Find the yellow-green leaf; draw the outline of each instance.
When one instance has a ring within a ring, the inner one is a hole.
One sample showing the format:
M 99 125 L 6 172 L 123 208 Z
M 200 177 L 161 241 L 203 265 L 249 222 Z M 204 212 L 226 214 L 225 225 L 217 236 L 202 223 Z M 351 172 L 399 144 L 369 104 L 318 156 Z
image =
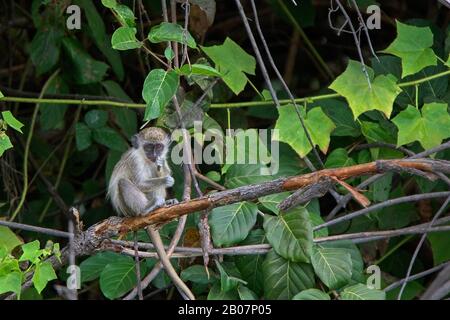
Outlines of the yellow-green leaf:
M 338 77 L 329 87 L 346 98 L 353 113 L 355 119 L 364 112 L 371 110 L 378 110 L 382 112 L 389 118 L 391 114 L 394 100 L 401 91 L 400 87 L 396 84 L 397 80 L 393 75 L 380 75 L 374 78 L 374 73 L 372 69 L 366 66 L 371 84 L 370 88 L 367 79 L 362 70 L 362 64 L 356 61 L 350 60 L 345 72 Z
M 306 156 L 312 149 L 311 145 L 308 140 L 304 130 L 296 113 L 294 105 L 287 105 L 281 107 L 278 109 L 279 115 L 275 128 L 278 129 L 278 136 L 274 135 L 273 139 L 287 143 L 302 157 Z M 305 116 L 303 109 L 302 112 L 305 125 L 311 137 L 313 144 L 319 146 L 320 150 L 325 153 L 327 152 L 329 146 L 331 133 L 335 128 L 335 126 L 331 119 L 324 113 L 320 107 L 311 109 Z
M 436 56 L 431 48 L 433 44 L 433 33 L 429 27 L 420 27 L 404 24 L 398 21 L 397 22 L 397 37 L 383 52 L 398 56 L 402 61 L 402 78 L 409 75 L 414 74 L 426 67 L 437 64 L 437 60 Z
M 401 112 L 392 120 L 399 129 L 397 145 L 399 146 L 407 144 L 418 140 L 422 146 L 426 149 L 434 147 L 441 144 L 442 140 L 450 137 L 450 116 L 447 110 L 447 104 L 439 103 L 430 103 L 424 105 L 421 110 L 411 106 Z

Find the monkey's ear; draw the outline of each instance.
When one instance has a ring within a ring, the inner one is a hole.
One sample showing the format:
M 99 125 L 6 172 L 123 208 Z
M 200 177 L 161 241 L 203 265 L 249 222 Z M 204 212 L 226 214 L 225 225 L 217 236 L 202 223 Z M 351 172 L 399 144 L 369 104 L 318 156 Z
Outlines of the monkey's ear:
M 131 139 L 131 143 L 133 147 L 133 148 L 138 149 L 139 147 L 139 139 L 138 134 L 136 134 L 132 136 Z

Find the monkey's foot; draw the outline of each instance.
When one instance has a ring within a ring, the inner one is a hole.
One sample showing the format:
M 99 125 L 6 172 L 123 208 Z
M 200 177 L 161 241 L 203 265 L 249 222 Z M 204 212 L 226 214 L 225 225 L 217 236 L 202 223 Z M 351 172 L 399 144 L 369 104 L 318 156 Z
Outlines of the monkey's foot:
M 165 205 L 168 206 L 174 205 L 179 203 L 179 201 L 175 198 L 171 199 L 169 199 L 165 201 Z

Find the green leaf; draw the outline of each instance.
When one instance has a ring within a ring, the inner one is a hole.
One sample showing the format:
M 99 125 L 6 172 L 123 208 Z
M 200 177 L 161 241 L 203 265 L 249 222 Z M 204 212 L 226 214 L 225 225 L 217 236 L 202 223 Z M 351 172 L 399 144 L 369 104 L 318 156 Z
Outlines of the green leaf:
M 4 98 L 4 96 L 2 92 L 0 90 L 0 99 L 3 98 Z
M 115 121 L 123 131 L 127 138 L 129 138 L 136 133 L 137 129 L 137 115 L 135 111 L 131 109 L 125 108 L 112 108 L 111 111 L 113 112 Z M 117 97 L 125 101 L 133 102 L 132 100 L 120 86 L 119 84 L 110 80 L 102 82 L 102 84 L 109 96 Z
M 12 292 L 16 294 L 17 295 L 17 299 L 20 299 L 21 287 L 22 277 L 22 273 L 19 271 L 15 271 L 2 276 L 0 276 L 0 294 L 2 294 L 8 292 Z
M 241 300 L 257 300 L 258 298 L 258 297 L 255 293 L 245 286 L 241 285 L 239 285 L 237 289 L 239 296 Z
M 100 287 L 103 294 L 109 299 L 113 299 L 117 298 L 121 296 L 133 288 L 136 284 L 137 279 L 136 278 L 135 263 L 133 259 L 127 256 L 127 260 L 123 259 L 109 263 L 102 271 L 100 277 Z M 141 270 L 142 274 L 145 274 L 145 264 L 141 264 Z
M 23 243 L 23 241 L 19 239 L 15 233 L 11 231 L 12 230 L 7 227 L 3 226 L 0 226 L 0 248 L 5 248 L 7 253 L 11 253 L 14 248 Z
M 191 64 L 193 65 L 184 64 L 178 71 L 180 74 L 189 76 L 193 74 L 196 75 L 201 75 L 215 77 L 220 77 L 222 76 L 217 70 L 210 66 L 202 64 Z
M 11 148 L 13 148 L 13 146 L 8 136 L 4 133 L 0 133 L 0 156 L 2 156 L 5 151 Z
M 314 289 L 310 289 L 304 290 L 299 293 L 292 298 L 292 300 L 330 300 L 330 296 L 324 292 L 320 290 L 316 289 L 312 288 Z
M 113 8 L 117 6 L 117 1 L 115 0 L 101 0 L 101 1 L 103 5 L 104 6 L 108 8 Z
M 331 289 L 337 289 L 348 283 L 352 275 L 352 263 L 350 254 L 345 249 L 335 248 L 328 248 L 318 245 L 313 247 L 312 264 L 316 274 L 327 287 Z
M 60 49 L 61 41 L 64 35 L 64 33 L 62 29 L 55 26 L 47 26 L 46 28 L 37 32 L 34 37 L 31 43 L 29 53 L 30 51 L 30 57 L 33 63 L 36 67 L 37 75 L 41 75 L 49 71 L 54 68 L 57 64 L 59 60 L 60 54 Z
M 40 116 L 40 125 L 42 130 L 61 129 L 64 127 L 64 117 L 69 106 L 65 104 L 60 104 L 42 103 L 39 108 Z M 49 82 L 47 87 L 46 94 L 67 94 L 70 92 L 69 87 L 63 77 L 58 75 Z
M 113 150 L 118 151 L 124 152 L 129 148 L 128 144 L 120 134 L 116 131 L 109 127 L 106 126 L 93 130 L 92 134 L 93 140 Z
M 39 240 L 35 240 L 35 241 L 24 244 L 21 246 L 23 252 L 20 258 L 19 259 L 20 262 L 28 260 L 29 261 L 33 263 L 37 260 L 42 253 L 42 250 L 40 250 L 40 245 Z
M 119 52 L 118 52 L 111 47 L 111 37 L 107 35 L 105 25 L 103 21 L 102 17 L 99 13 L 93 1 L 80 0 L 76 0 L 71 3 L 81 6 L 82 10 L 86 17 L 87 23 L 87 34 L 92 37 L 97 47 L 107 59 L 120 81 L 122 81 L 124 76 L 124 69 Z M 108 4 L 115 6 L 116 2 Z
M 322 110 L 332 121 L 336 127 L 332 132 L 332 136 L 346 136 L 357 137 L 361 135 L 359 124 L 353 120 L 352 112 L 347 103 L 343 101 L 335 99 L 329 99 L 325 100 L 321 100 L 311 106 L 320 106 Z
M 351 271 L 352 276 L 351 279 L 357 282 L 361 282 L 365 281 L 364 270 L 364 263 L 360 251 L 356 245 L 350 241 L 344 241 L 338 241 L 323 243 L 320 246 L 323 248 L 328 248 L 332 250 L 336 249 L 340 250 L 344 250 L 350 254 L 352 270 Z
M 209 223 L 211 227 L 211 232 L 213 241 L 216 246 L 228 246 L 239 242 L 245 239 L 256 222 L 257 208 L 256 204 L 249 202 L 241 202 L 213 209 L 209 219 Z
M 136 19 L 133 12 L 130 8 L 125 5 L 119 4 L 117 4 L 112 8 L 116 14 L 116 16 L 122 26 L 134 27 L 136 25 L 135 20 Z
M 147 104 L 145 113 L 144 120 L 150 120 L 158 118 L 162 114 L 165 107 L 175 94 L 179 85 L 179 77 L 175 71 L 166 71 L 162 69 L 153 69 L 147 76 L 144 83 L 142 93 L 143 98 Z
M 181 271 L 180 276 L 181 279 L 185 281 L 190 281 L 194 283 L 204 284 L 208 284 L 213 282 L 217 276 L 214 271 L 208 268 L 209 274 L 209 279 L 204 266 L 202 265 L 193 265 Z
M 174 59 L 175 55 L 175 54 L 171 47 L 166 47 L 164 51 L 164 55 L 167 60 L 172 61 Z
M 52 264 L 49 262 L 46 261 L 36 264 L 36 266 L 32 280 L 33 284 L 39 295 L 46 286 L 48 282 L 52 280 L 57 279 L 57 277 L 53 268 Z
M 450 232 L 440 232 L 430 233 L 426 236 L 430 243 L 433 255 L 433 261 L 434 265 L 437 265 L 446 262 L 450 261 L 450 250 L 448 250 L 448 245 L 450 242 Z
M 77 150 L 80 151 L 87 149 L 92 143 L 92 140 L 91 135 L 92 135 L 91 131 L 87 125 L 80 122 L 76 124 L 75 129 L 75 134 Z
M 238 296 L 237 290 L 223 291 L 222 292 L 220 283 L 215 283 L 212 287 L 208 294 L 207 299 L 208 300 L 238 300 L 239 298 L 239 294 Z
M 244 285 L 248 284 L 246 282 L 235 275 L 231 274 L 229 270 L 226 270 L 216 259 L 216 265 L 220 273 L 221 291 L 226 292 L 230 291 L 231 290 L 236 289 L 239 284 L 244 284 Z
M 234 164 L 229 167 L 226 173 L 226 179 L 225 184 L 227 188 L 234 188 L 251 184 L 259 183 L 270 180 L 272 177 L 269 170 L 266 166 L 259 164 Z
M 274 135 L 272 139 L 284 142 L 290 145 L 297 153 L 302 158 L 306 156 L 312 149 L 311 145 L 308 140 L 305 132 L 301 124 L 293 105 L 288 105 L 278 108 L 279 117 L 276 123 L 275 129 L 278 129 L 278 136 Z M 335 128 L 334 124 L 322 110 L 320 107 L 311 109 L 305 116 L 304 110 L 300 107 L 300 112 L 304 120 L 304 123 L 310 135 L 313 144 L 319 146 L 322 152 L 326 153 L 329 146 L 331 133 Z
M 104 110 L 95 110 L 95 109 L 87 112 L 84 117 L 84 120 L 87 125 L 90 129 L 96 129 L 101 128 L 105 126 L 108 120 L 108 112 Z
M 391 114 L 394 100 L 401 91 L 400 87 L 396 83 L 397 79 L 391 75 L 380 75 L 374 78 L 374 73 L 372 69 L 366 66 L 371 84 L 371 89 L 363 72 L 361 63 L 350 60 L 345 72 L 338 77 L 329 87 L 346 98 L 353 113 L 355 119 L 365 112 L 371 110 L 378 110 L 382 112 L 389 118 Z
M 259 295 L 262 295 L 264 286 L 264 278 L 263 274 L 262 265 L 265 255 L 263 254 L 259 254 L 255 255 L 247 255 L 237 256 L 235 259 L 235 263 L 241 274 L 243 280 L 247 281 L 247 287 L 248 287 Z M 264 244 L 266 241 L 264 230 L 260 229 L 256 229 L 251 231 L 249 235 L 240 245 L 247 245 Z
M 342 300 L 385 300 L 385 292 L 380 290 L 373 289 L 369 289 L 366 285 L 358 283 L 360 284 L 353 285 L 345 288 L 340 295 Z
M 136 28 L 126 27 L 120 27 L 113 33 L 112 37 L 111 42 L 113 49 L 120 50 L 127 50 L 139 48 L 143 45 L 136 37 L 137 32 Z
M 408 75 L 414 74 L 428 66 L 437 64 L 437 60 L 436 56 L 431 48 L 433 44 L 433 33 L 429 27 L 420 27 L 404 24 L 396 20 L 397 32 L 397 37 L 383 52 L 391 54 L 401 58 L 402 62 L 402 78 Z
M 263 269 L 265 281 L 264 283 L 265 299 L 276 299 L 281 300 L 292 299 L 295 295 L 303 290 L 313 288 L 315 285 L 313 268 L 309 264 L 303 263 L 296 263 L 285 259 L 271 250 L 267 255 L 263 265 Z
M 12 111 L 3 111 L 2 114 L 3 119 L 7 124 L 9 126 L 17 131 L 21 133 L 23 133 L 21 129 L 21 128 L 25 125 L 15 118 L 11 112 Z
M 128 262 L 128 258 L 120 254 L 112 252 L 100 252 L 90 257 L 85 260 L 80 264 L 81 280 L 83 282 L 91 281 L 97 279 L 105 268 L 109 263 L 113 263 L 119 261 L 123 261 Z
M 272 246 L 276 253 L 289 260 L 297 262 L 309 262 L 312 251 L 313 234 L 308 212 L 304 207 L 298 207 L 283 214 L 276 216 L 264 215 L 264 228 L 268 241 Z
M 83 48 L 80 43 L 76 39 L 72 38 L 64 38 L 62 42 L 65 51 L 71 63 L 71 66 L 69 74 L 76 84 L 82 85 L 96 83 L 102 81 L 105 76 L 108 69 L 108 65 L 100 61 L 93 59 Z
M 148 35 L 149 41 L 153 43 L 159 43 L 168 41 L 172 41 L 184 44 L 186 44 L 191 48 L 196 48 L 197 46 L 195 40 L 187 30 L 184 30 L 182 26 L 174 23 L 163 22 L 158 25 L 152 27 Z
M 254 57 L 245 52 L 239 45 L 229 38 L 227 38 L 222 45 L 219 45 L 207 47 L 202 47 L 202 49 L 206 54 L 215 64 L 217 70 L 222 74 L 223 80 L 232 91 L 237 95 L 244 89 L 248 79 L 247 78 L 246 74 L 254 75 L 256 64 Z
M 280 210 L 278 208 L 279 203 L 287 198 L 290 194 L 289 192 L 282 192 L 284 193 L 273 194 L 259 198 L 258 201 L 266 208 L 277 215 L 278 215 Z
M 447 110 L 447 104 L 437 103 L 424 104 L 420 112 L 416 107 L 409 106 L 401 112 L 392 120 L 399 129 L 397 145 L 400 146 L 416 141 L 420 142 L 424 149 L 429 149 L 438 145 L 446 138 L 450 137 L 450 116 Z
M 342 167 L 351 166 L 356 164 L 354 160 L 348 156 L 348 151 L 344 148 L 337 148 L 331 152 L 327 158 L 325 165 L 326 168 L 337 168 Z

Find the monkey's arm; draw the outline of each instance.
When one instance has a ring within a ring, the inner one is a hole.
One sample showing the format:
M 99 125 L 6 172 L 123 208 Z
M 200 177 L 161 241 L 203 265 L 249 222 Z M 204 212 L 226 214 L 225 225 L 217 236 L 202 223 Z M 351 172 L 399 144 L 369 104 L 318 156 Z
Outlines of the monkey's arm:
M 157 188 L 163 187 L 165 188 L 173 186 L 174 182 L 174 179 L 169 175 L 167 175 L 167 176 L 149 179 L 146 180 L 142 182 L 138 185 L 138 187 L 142 192 L 147 193 L 152 191 L 156 189 Z
M 177 287 L 181 294 L 185 296 L 191 300 L 195 300 L 195 296 L 193 294 L 184 282 L 180 278 L 171 263 L 164 248 L 159 232 L 150 226 L 146 229 L 157 252 L 161 262 L 168 275 L 171 279 L 176 287 Z

